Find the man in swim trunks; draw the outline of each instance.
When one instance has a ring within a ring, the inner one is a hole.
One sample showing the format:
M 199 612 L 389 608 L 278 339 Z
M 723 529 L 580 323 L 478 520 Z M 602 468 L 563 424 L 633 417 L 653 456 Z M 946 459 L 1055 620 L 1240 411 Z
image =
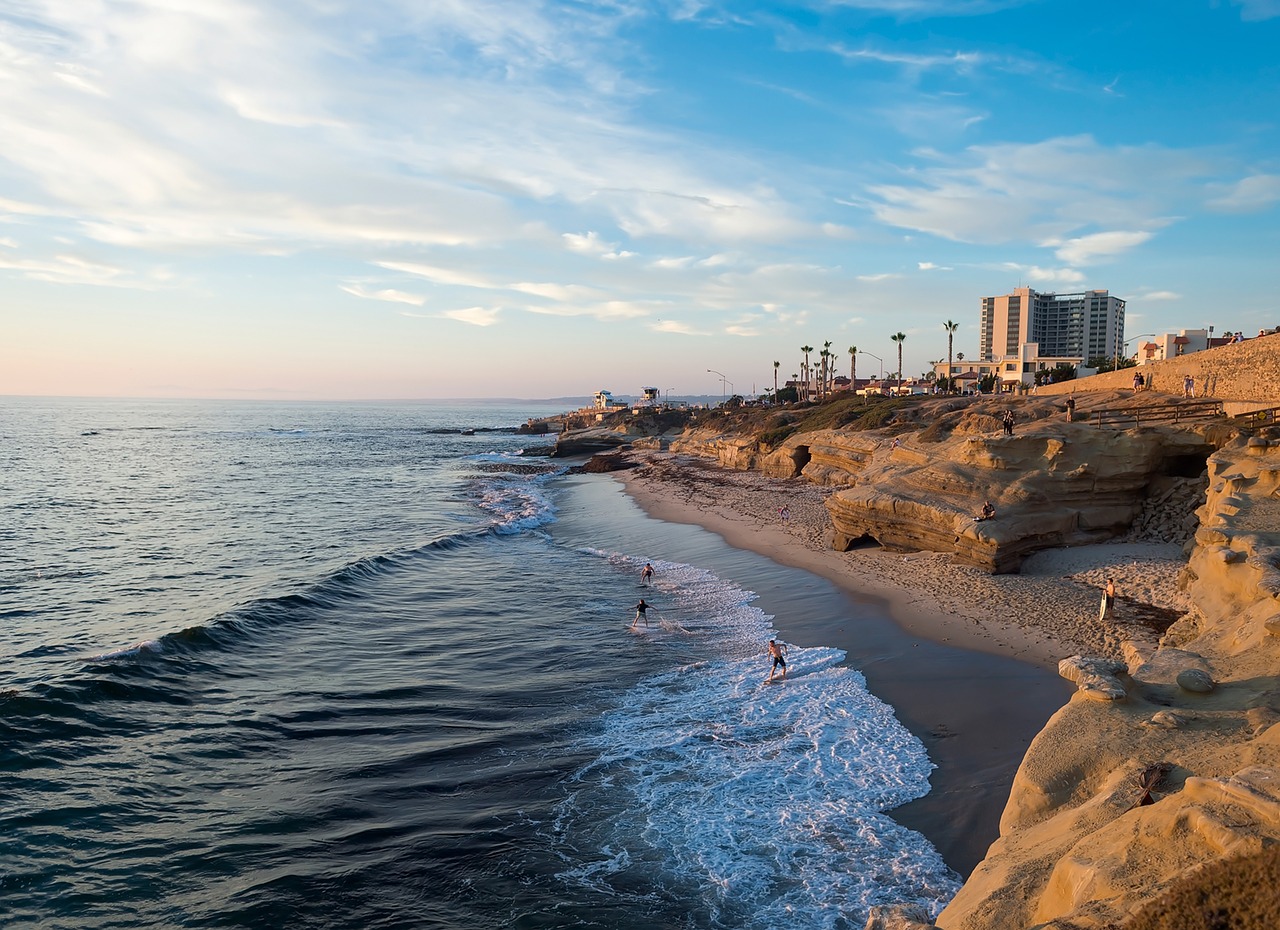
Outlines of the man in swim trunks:
M 768 644 L 768 653 L 772 660 L 772 664 L 769 676 L 766 682 L 772 682 L 774 677 L 774 673 L 780 666 L 782 670 L 780 677 L 785 680 L 786 672 L 786 663 L 784 655 L 787 651 L 787 644 L 780 643 L 775 639 L 771 639 Z
M 654 570 L 651 563 L 646 563 L 641 573 L 643 584 L 649 584 L 654 574 Z
M 634 628 L 637 622 L 643 617 L 646 629 L 648 625 L 646 612 L 649 606 L 642 597 L 636 606 L 636 614 L 633 620 L 630 628 Z

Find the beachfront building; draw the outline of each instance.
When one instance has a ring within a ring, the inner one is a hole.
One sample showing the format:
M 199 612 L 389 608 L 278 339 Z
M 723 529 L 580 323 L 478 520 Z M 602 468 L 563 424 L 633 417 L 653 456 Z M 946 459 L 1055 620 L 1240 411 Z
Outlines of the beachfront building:
M 1202 329 L 1181 330 L 1177 333 L 1168 333 L 1153 337 L 1139 344 L 1135 357 L 1139 365 L 1150 364 L 1154 362 L 1186 355 L 1227 344 L 1231 341 L 1229 333 L 1226 337 L 1214 337 L 1212 328 Z
M 1006 295 L 981 298 L 979 347 L 980 359 L 990 362 L 1012 358 L 1020 362 L 1025 354 L 1022 347 L 1029 343 L 1037 344 L 1038 354 L 1045 359 L 1089 359 L 1097 357 L 1116 358 L 1123 354 L 1125 301 L 1110 295 L 1106 289 L 1064 294 L 1038 292 L 1028 287 L 1020 287 Z
M 627 404 L 621 401 L 615 401 L 612 397 L 611 391 L 605 390 L 599 390 L 593 395 L 594 403 L 594 409 L 598 411 L 612 411 L 622 408 L 626 408 Z

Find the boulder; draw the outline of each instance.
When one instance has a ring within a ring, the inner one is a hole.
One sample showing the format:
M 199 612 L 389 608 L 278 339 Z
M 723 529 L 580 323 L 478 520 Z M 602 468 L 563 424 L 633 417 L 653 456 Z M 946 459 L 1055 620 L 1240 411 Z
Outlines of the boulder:
M 1075 655 L 1059 661 L 1060 676 L 1076 683 L 1078 687 L 1077 693 L 1092 700 L 1107 702 L 1124 700 L 1127 691 L 1118 676 L 1127 672 L 1124 663 L 1104 658 Z
M 1176 681 L 1179 687 L 1186 691 L 1196 693 L 1210 693 L 1215 689 L 1215 684 L 1211 676 L 1204 669 L 1192 668 L 1185 669 L 1177 674 Z

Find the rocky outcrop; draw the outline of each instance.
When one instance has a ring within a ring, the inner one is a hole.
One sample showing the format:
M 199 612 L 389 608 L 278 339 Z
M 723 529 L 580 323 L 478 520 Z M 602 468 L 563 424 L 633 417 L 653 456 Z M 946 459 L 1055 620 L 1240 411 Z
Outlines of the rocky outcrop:
M 1124 700 L 1097 700 L 1083 689 L 1049 721 L 1025 755 L 1002 817 L 1000 838 L 935 923 L 946 930 L 1202 926 L 1160 923 L 1157 917 L 1191 905 L 1233 915 L 1233 930 L 1270 929 L 1275 907 L 1255 907 L 1235 886 L 1273 891 L 1280 880 L 1280 857 L 1263 854 L 1280 846 L 1280 641 L 1267 626 L 1280 612 L 1280 441 L 1233 444 L 1209 457 L 1209 489 L 1185 580 L 1195 610 L 1168 632 L 1158 651 L 1127 648 L 1125 666 L 1111 677 L 1124 688 Z M 1065 664 L 1071 677 L 1108 671 L 1077 662 Z
M 1040 420 L 1017 435 L 968 435 L 960 428 L 945 442 L 925 443 L 913 435 L 894 442 L 882 440 L 879 451 L 861 461 L 854 488 L 835 493 L 828 501 L 838 549 L 871 540 L 891 549 L 953 551 L 956 560 L 998 573 L 1017 571 L 1024 557 L 1040 549 L 1104 541 L 1127 533 L 1141 513 L 1147 489 L 1166 475 L 1172 462 L 1184 468 L 1186 459 L 1201 460 L 1212 450 L 1203 437 L 1191 431 L 1152 427 L 1122 431 L 1102 430 L 1085 424 Z M 983 500 L 995 505 L 996 518 L 982 521 L 976 519 Z

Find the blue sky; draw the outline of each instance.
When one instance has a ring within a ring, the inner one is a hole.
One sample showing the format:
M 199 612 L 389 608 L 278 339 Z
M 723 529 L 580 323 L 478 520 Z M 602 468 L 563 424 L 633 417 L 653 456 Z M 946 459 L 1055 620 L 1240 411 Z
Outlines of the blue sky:
M 1174 0 L 1161 4 L 996 0 L 839 0 L 785 3 L 681 0 L 322 0 L 9 0 L 0 10 L 0 394 L 301 398 L 542 397 L 659 389 L 714 396 L 727 385 L 744 394 L 800 370 L 801 346 L 831 344 L 847 373 L 850 345 L 860 347 L 859 375 L 897 367 L 892 334 L 902 330 L 907 375 L 946 355 L 945 320 L 959 322 L 955 350 L 976 355 L 979 299 L 1025 285 L 1058 293 L 1103 287 L 1128 301 L 1127 336 L 1211 325 L 1252 334 L 1280 323 L 1280 0 Z

